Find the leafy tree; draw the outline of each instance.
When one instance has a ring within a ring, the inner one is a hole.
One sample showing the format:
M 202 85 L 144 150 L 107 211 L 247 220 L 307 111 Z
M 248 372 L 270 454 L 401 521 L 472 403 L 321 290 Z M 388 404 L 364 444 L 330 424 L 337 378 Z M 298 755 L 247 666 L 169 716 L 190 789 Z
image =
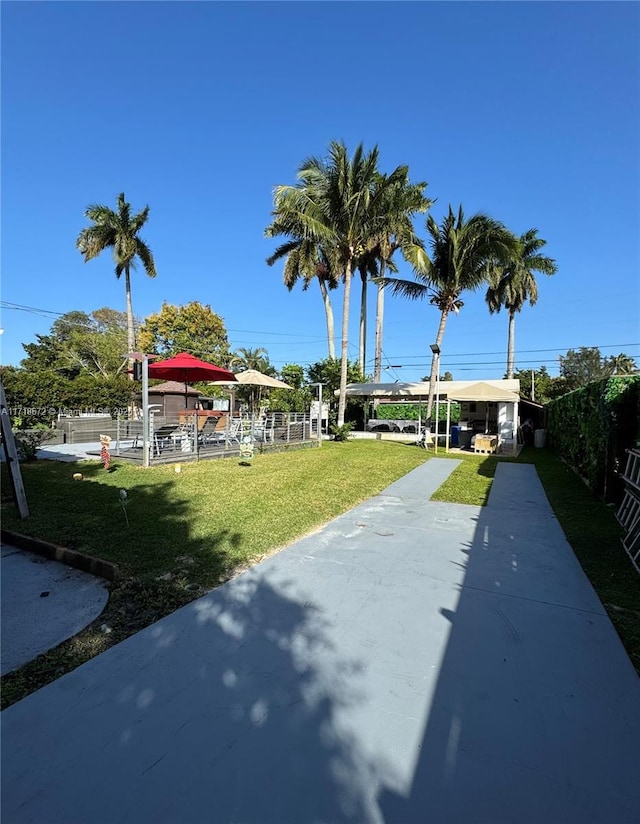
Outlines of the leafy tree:
M 309 411 L 313 396 L 312 390 L 306 384 L 305 379 L 304 368 L 297 364 L 287 364 L 280 371 L 280 378 L 292 388 L 291 390 L 279 389 L 274 389 L 270 391 L 269 404 L 271 409 L 281 411 L 304 413 Z
M 340 390 L 341 376 L 341 360 L 328 358 L 312 364 L 307 368 L 307 374 L 310 383 L 323 383 L 323 402 L 329 403 L 331 411 L 330 415 L 333 420 L 337 420 L 335 405 L 336 392 Z M 345 406 L 345 418 L 348 420 L 361 422 L 363 428 L 363 402 L 359 400 L 349 400 Z M 366 379 L 357 362 L 349 361 L 347 365 L 347 383 L 363 383 Z
M 155 262 L 150 248 L 139 236 L 140 231 L 147 221 L 150 212 L 149 205 L 132 217 L 130 204 L 126 202 L 124 192 L 117 197 L 117 207 L 115 211 L 104 205 L 92 204 L 85 211 L 85 215 L 93 224 L 80 232 L 76 241 L 76 246 L 87 262 L 101 254 L 107 248 L 112 248 L 115 265 L 115 274 L 118 279 L 125 273 L 127 328 L 127 345 L 130 353 L 136 350 L 136 340 L 131 295 L 130 272 L 136 265 L 136 258 L 140 260 L 147 275 L 152 278 L 156 278 Z
M 326 358 L 326 359 L 316 362 L 308 366 L 307 371 L 308 379 L 310 383 L 323 383 L 323 396 L 328 400 L 332 400 L 340 387 L 341 371 L 341 361 L 338 359 Z M 366 380 L 365 376 L 362 372 L 357 362 L 347 361 L 347 383 L 361 383 Z
M 541 404 L 545 404 L 567 392 L 566 380 L 562 377 L 552 377 L 548 372 L 547 367 L 543 365 L 537 369 L 522 369 L 515 372 L 513 378 L 520 381 L 520 393 L 521 397 L 531 400 Z M 532 374 L 533 376 L 533 388 L 532 385 Z
M 89 314 L 75 310 L 65 313 L 52 324 L 49 335 L 36 335 L 36 343 L 23 344 L 27 357 L 21 361 L 22 368 L 37 373 L 47 370 L 54 370 L 68 379 L 73 379 L 84 373 L 105 378 L 123 373 L 127 361 L 124 355 L 127 345 L 127 323 L 125 314 L 105 307 Z
M 450 205 L 448 213 L 439 226 L 431 214 L 427 217 L 426 226 L 430 239 L 431 254 L 415 269 L 416 281 L 411 281 L 394 278 L 384 278 L 383 283 L 392 287 L 392 293 L 412 299 L 421 299 L 428 297 L 431 304 L 436 306 L 440 312 L 440 321 L 435 341 L 436 346 L 441 347 L 447 319 L 451 312 L 458 313 L 464 304 L 460 297 L 463 292 L 476 290 L 487 281 L 489 263 L 507 259 L 514 249 L 514 236 L 499 222 L 483 214 L 477 214 L 466 220 L 461 205 L 456 216 Z M 439 355 L 434 353 L 432 358 L 427 417 L 431 417 Z
M 286 364 L 280 371 L 280 378 L 295 389 L 301 389 L 305 382 L 304 368 L 297 364 Z
M 79 372 L 77 367 L 73 368 L 68 364 L 62 365 L 62 347 L 60 342 L 54 335 L 45 335 L 35 334 L 36 341 L 22 345 L 27 357 L 21 360 L 20 367 L 33 373 L 45 371 L 56 371 L 68 378 L 74 378 Z
M 139 340 L 142 351 L 158 354 L 166 358 L 173 356 L 181 352 L 188 352 L 201 359 L 224 367 L 228 366 L 231 358 L 225 325 L 223 319 L 213 311 L 209 305 L 204 305 L 197 301 L 193 301 L 187 304 L 179 306 L 164 302 L 159 313 L 148 315 L 139 331 Z
M 62 345 L 61 360 L 72 368 L 77 369 L 79 375 L 86 373 L 97 378 L 109 378 L 124 374 L 128 361 L 125 355 L 127 344 L 127 321 L 126 314 L 105 307 L 94 311 L 88 318 L 88 323 L 71 328 L 66 339 Z
M 344 282 L 340 379 L 338 413 L 338 426 L 344 424 L 348 362 L 348 339 L 351 281 L 357 263 L 370 241 L 384 226 L 386 199 L 385 190 L 406 177 L 406 167 L 399 167 L 389 176 L 381 176 L 377 168 L 379 153 L 377 147 L 366 154 L 361 143 L 349 159 L 345 144 L 333 141 L 330 145 L 327 159 L 311 158 L 303 162 L 298 172 L 298 183 L 294 186 L 277 186 L 274 195 L 274 222 L 266 231 L 286 235 L 295 240 L 305 237 L 315 240 L 325 248 L 330 248 Z
M 564 357 L 559 355 L 560 373 L 566 382 L 566 390 L 570 391 L 586 385 L 593 381 L 601 379 L 607 376 L 607 365 L 598 347 L 581 347 L 577 350 L 569 349 Z
M 491 313 L 498 312 L 504 305 L 509 315 L 507 360 L 507 379 L 514 377 L 515 327 L 515 314 L 520 312 L 527 300 L 532 307 L 538 300 L 538 289 L 534 272 L 550 275 L 556 274 L 557 266 L 553 259 L 540 254 L 540 250 L 546 245 L 546 241 L 536 236 L 538 229 L 532 228 L 519 237 L 513 253 L 504 265 L 498 263 L 491 273 L 490 284 L 486 294 L 486 299 Z

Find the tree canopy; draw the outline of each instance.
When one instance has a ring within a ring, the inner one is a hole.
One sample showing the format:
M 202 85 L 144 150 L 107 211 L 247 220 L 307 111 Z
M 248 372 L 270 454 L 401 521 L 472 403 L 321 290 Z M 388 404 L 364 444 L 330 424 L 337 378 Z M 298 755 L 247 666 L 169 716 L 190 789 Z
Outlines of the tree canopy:
M 223 319 L 213 311 L 209 305 L 205 305 L 196 300 L 180 306 L 164 302 L 159 313 L 148 315 L 139 331 L 139 342 L 141 350 L 148 353 L 155 353 L 167 359 L 181 352 L 188 352 L 198 358 L 225 367 L 229 366 L 231 357 L 226 329 Z

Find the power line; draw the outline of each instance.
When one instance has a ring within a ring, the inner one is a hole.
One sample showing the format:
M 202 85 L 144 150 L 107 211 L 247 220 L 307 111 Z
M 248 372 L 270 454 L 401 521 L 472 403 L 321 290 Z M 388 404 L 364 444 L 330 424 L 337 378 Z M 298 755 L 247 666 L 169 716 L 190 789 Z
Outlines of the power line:
M 558 347 L 542 349 L 528 349 L 518 350 L 519 352 L 526 353 L 561 352 L 569 351 L 569 349 L 584 348 L 594 348 L 603 349 L 607 348 L 630 347 L 640 346 L 640 343 L 624 343 L 620 344 L 596 345 L 585 347 Z M 485 356 L 498 355 L 505 355 L 506 351 L 498 351 L 494 352 L 478 352 L 456 353 L 447 353 L 447 358 L 454 357 Z M 409 360 L 423 357 L 425 355 L 394 355 L 393 360 Z
M 227 328 L 227 333 L 244 334 L 268 335 L 298 338 L 310 338 L 309 343 L 316 343 L 323 342 L 324 338 L 317 339 L 317 335 L 313 335 L 301 333 L 288 333 L 277 331 L 235 329 Z M 23 305 L 11 302 L 0 300 L 0 307 L 12 310 L 22 311 L 43 316 L 47 316 L 62 317 L 70 312 L 61 313 L 54 310 L 46 309 Z M 84 325 L 71 322 L 69 325 Z M 279 345 L 278 342 L 273 342 L 272 345 Z

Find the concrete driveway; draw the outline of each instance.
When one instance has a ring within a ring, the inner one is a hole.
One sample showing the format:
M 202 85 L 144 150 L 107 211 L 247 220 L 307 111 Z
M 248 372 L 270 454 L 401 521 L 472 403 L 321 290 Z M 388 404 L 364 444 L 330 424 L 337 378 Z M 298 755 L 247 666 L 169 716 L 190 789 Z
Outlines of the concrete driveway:
M 457 462 L 434 458 L 377 496 L 222 587 L 164 619 L 2 713 L 2 812 L 6 824 L 34 822 L 149 824 L 360 822 L 423 822 L 623 824 L 640 821 L 640 682 L 611 624 L 554 518 L 532 466 L 500 463 L 487 508 L 431 503 L 429 497 Z
M 108 598 L 105 581 L 89 574 L 35 554 L 5 545 L 1 549 L 1 583 L 2 605 L 0 671 L 2 675 L 20 667 L 74 635 L 98 617 L 106 605 Z

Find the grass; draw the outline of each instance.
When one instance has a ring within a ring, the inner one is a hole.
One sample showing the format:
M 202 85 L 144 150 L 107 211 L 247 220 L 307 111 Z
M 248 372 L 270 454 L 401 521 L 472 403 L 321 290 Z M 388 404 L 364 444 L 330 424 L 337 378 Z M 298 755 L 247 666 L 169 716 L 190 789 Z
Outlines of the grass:
M 232 459 L 183 465 L 178 475 L 172 465 L 147 469 L 116 463 L 109 473 L 99 463 L 67 464 L 47 460 L 23 465 L 23 476 L 32 516 L 20 522 L 12 506 L 3 466 L 3 526 L 115 562 L 124 571 L 124 580 L 109 586 L 110 598 L 103 615 L 81 633 L 2 679 L 2 709 L 235 575 L 238 571 L 309 532 L 376 493 L 429 458 L 430 454 L 405 444 L 388 441 L 353 440 L 346 443 L 325 443 L 322 448 L 256 456 L 249 467 Z M 534 463 L 555 513 L 571 545 L 608 612 L 636 668 L 640 671 L 640 579 L 620 545 L 620 531 L 612 510 L 597 500 L 572 471 L 546 450 L 526 449 L 519 460 Z M 485 505 L 499 459 L 494 457 L 468 455 L 435 494 L 432 499 L 477 505 Z M 127 490 L 126 518 L 120 500 L 120 489 Z M 78 470 L 85 476 L 83 481 L 72 480 Z M 437 457 L 460 458 L 440 452 Z
M 432 496 L 432 500 L 482 506 L 486 505 L 499 459 L 495 456 L 471 455 L 463 455 L 461 463 Z M 443 454 L 437 457 L 459 458 L 459 455 Z

